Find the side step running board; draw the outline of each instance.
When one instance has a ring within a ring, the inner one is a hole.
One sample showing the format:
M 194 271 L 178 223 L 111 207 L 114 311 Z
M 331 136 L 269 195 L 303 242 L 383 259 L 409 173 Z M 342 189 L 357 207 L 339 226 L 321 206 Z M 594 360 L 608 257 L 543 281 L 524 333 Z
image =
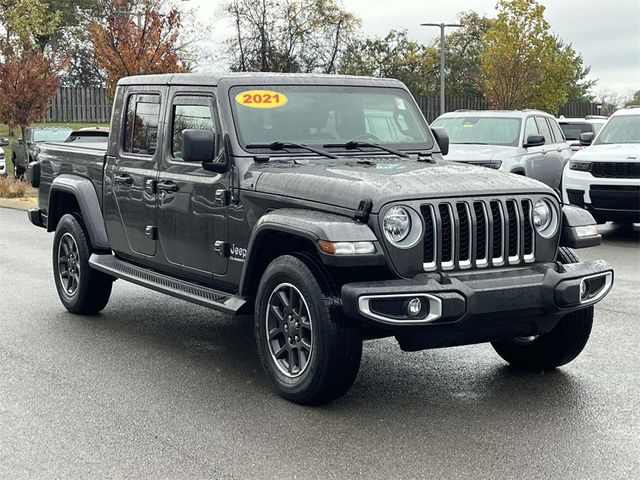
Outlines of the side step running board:
M 170 277 L 123 261 L 111 255 L 104 255 L 92 254 L 89 261 L 91 267 L 102 272 L 163 293 L 197 304 L 231 314 L 237 313 L 246 303 L 244 299 L 227 293 Z

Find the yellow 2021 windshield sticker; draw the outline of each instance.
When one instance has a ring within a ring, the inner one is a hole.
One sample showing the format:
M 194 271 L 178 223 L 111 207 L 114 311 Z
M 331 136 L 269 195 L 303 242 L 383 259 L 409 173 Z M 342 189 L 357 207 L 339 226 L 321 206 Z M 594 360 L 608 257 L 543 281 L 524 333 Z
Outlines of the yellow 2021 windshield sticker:
M 247 91 L 244 91 L 236 95 L 235 99 L 237 103 L 250 108 L 276 108 L 281 107 L 288 102 L 288 98 L 283 93 L 267 90 L 251 90 Z

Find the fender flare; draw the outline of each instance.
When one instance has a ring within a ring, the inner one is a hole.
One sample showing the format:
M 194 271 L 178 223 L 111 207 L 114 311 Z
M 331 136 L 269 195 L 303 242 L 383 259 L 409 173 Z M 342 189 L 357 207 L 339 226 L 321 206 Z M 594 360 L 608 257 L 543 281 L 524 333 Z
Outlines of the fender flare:
M 560 242 L 560 246 L 575 248 L 585 248 L 600 245 L 602 237 L 598 231 L 596 222 L 591 213 L 584 209 L 571 205 L 562 205 L 562 228 Z M 585 227 L 592 227 L 592 232 L 583 232 Z
M 247 254 L 242 273 L 239 289 L 241 295 L 246 294 L 247 287 L 249 280 L 256 272 L 256 260 L 260 253 L 259 244 L 266 234 L 275 232 L 292 235 L 308 241 L 313 244 L 320 258 L 325 265 L 340 266 L 361 266 L 384 265 L 385 261 L 382 250 L 374 233 L 368 225 L 357 222 L 351 218 L 335 214 L 303 209 L 296 209 L 284 208 L 269 212 L 259 219 L 252 232 L 247 250 Z M 376 253 L 367 255 L 347 256 L 341 258 L 326 254 L 318 250 L 317 240 L 338 241 L 368 241 L 373 242 L 376 248 Z
M 105 226 L 101 208 L 97 193 L 93 184 L 89 179 L 69 174 L 61 174 L 53 180 L 49 194 L 49 212 L 54 204 L 56 192 L 63 192 L 72 194 L 78 202 L 83 220 L 92 244 L 94 248 L 102 250 L 110 250 L 110 245 Z M 52 231 L 56 228 L 53 224 L 52 215 L 48 215 L 47 224 L 47 231 Z

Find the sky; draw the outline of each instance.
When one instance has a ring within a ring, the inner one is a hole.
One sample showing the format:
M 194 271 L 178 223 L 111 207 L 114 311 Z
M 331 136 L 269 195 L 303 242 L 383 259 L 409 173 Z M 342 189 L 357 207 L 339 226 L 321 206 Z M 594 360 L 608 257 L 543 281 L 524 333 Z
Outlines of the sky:
M 546 8 L 545 17 L 550 24 L 552 31 L 566 42 L 572 44 L 575 50 L 582 54 L 586 65 L 592 65 L 590 78 L 598 80 L 593 92 L 611 91 L 624 96 L 640 89 L 640 0 L 540 0 Z M 474 10 L 490 17 L 495 16 L 495 0 L 342 0 L 344 8 L 362 19 L 362 33 L 367 36 L 382 36 L 392 29 L 406 29 L 413 40 L 427 42 L 439 36 L 439 29 L 420 27 L 419 23 L 452 23 L 460 11 Z M 222 0 L 182 0 L 183 8 L 192 9 L 200 22 L 211 29 L 210 40 L 202 42 L 202 47 L 213 52 L 220 51 L 223 41 L 233 30 L 227 19 L 221 15 Z M 218 71 L 226 69 L 221 61 L 213 64 L 201 65 L 202 69 Z

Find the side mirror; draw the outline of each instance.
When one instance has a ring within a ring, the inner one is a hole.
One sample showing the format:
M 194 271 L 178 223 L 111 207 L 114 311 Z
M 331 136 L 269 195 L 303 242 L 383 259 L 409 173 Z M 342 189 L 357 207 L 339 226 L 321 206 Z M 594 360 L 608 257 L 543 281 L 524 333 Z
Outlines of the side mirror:
M 24 140 L 23 138 L 19 138 L 18 137 L 17 142 L 19 145 L 23 145 L 24 144 Z
M 540 135 L 529 135 L 526 140 L 525 145 L 524 143 L 524 148 L 541 146 L 545 144 L 545 140 L 544 136 Z
M 432 134 L 433 134 L 443 156 L 447 155 L 449 151 L 449 138 L 447 133 L 444 128 L 431 128 Z
M 204 169 L 208 171 L 217 172 L 222 172 L 226 170 L 226 162 L 215 162 L 216 142 L 215 134 L 212 130 L 198 129 L 185 129 L 183 132 L 183 160 L 186 162 L 201 162 Z
M 590 146 L 592 142 L 594 137 L 594 133 L 592 132 L 586 132 L 580 134 L 580 145 L 585 146 Z
M 9 139 L 5 137 L 1 137 L 0 140 L 0 147 L 8 146 L 9 144 Z

